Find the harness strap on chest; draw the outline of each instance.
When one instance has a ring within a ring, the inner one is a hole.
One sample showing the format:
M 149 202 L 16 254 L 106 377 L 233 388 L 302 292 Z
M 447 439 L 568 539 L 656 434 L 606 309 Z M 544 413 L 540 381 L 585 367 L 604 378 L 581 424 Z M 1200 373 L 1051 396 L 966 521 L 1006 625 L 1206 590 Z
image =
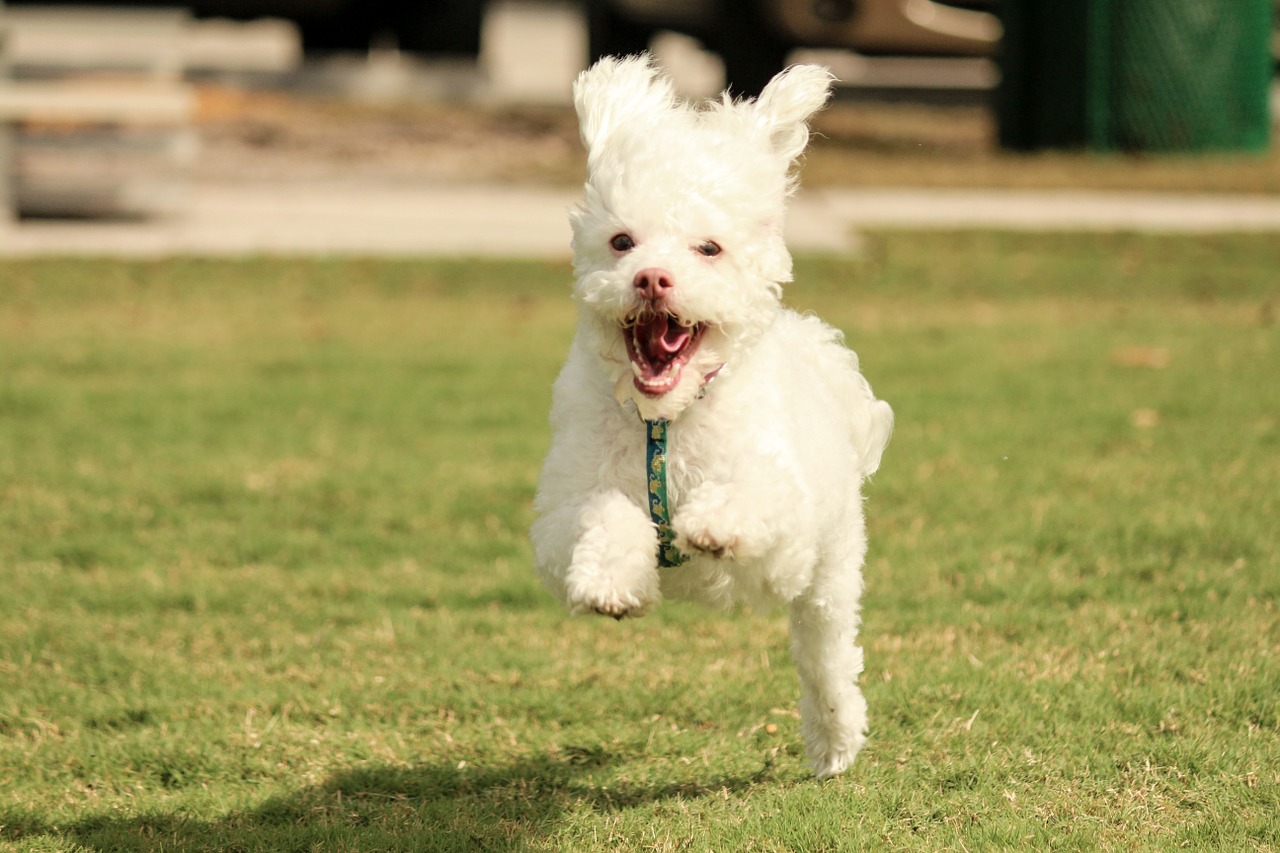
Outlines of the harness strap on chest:
M 647 441 L 648 497 L 651 519 L 657 528 L 659 540 L 658 551 L 659 565 L 664 568 L 674 568 L 688 560 L 674 544 L 675 535 L 670 523 L 670 508 L 668 504 L 666 458 L 669 421 L 665 419 L 645 421 Z

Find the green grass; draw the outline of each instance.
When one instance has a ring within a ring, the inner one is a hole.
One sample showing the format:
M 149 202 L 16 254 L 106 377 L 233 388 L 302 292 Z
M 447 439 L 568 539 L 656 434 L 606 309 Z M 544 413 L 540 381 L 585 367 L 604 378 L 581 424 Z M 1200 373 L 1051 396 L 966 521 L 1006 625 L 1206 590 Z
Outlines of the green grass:
M 850 774 L 822 785 L 809 779 L 802 757 L 784 620 L 778 613 L 715 614 L 672 604 L 636 622 L 567 618 L 535 585 L 526 537 L 552 378 L 573 332 L 567 270 L 550 264 L 347 261 L 4 261 L 0 276 L 0 850 L 447 850 L 1272 849 L 1280 844 L 1280 385 L 1276 279 L 1280 247 L 1272 237 L 1180 238 L 937 234 L 872 236 L 860 261 L 802 260 L 789 299 L 846 328 L 878 393 L 895 406 L 899 429 L 867 496 L 871 539 L 864 630 L 873 739 Z

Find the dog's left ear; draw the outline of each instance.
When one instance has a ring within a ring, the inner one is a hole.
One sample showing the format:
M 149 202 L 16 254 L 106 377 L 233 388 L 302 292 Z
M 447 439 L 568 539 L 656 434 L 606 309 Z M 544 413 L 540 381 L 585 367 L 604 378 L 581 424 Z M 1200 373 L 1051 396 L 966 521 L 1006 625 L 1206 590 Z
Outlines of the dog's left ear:
M 579 117 L 581 138 L 590 156 L 595 153 L 609 135 L 622 124 L 644 121 L 645 117 L 671 110 L 675 102 L 673 86 L 669 78 L 661 73 L 648 53 L 625 57 L 605 57 L 579 75 L 573 86 L 574 106 Z
M 752 106 L 757 118 L 766 128 L 774 151 L 789 162 L 802 153 L 809 140 L 808 119 L 825 105 L 830 95 L 834 76 L 824 67 L 812 65 L 795 65 L 781 72 L 768 83 Z

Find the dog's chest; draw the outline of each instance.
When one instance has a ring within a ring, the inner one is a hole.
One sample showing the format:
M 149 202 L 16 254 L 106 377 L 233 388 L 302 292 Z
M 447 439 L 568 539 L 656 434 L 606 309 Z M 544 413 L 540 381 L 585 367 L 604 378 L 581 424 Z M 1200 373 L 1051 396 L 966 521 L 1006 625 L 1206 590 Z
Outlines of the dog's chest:
M 672 512 L 677 509 L 682 499 L 703 482 L 729 483 L 737 460 L 743 460 L 753 455 L 741 436 L 727 435 L 712 426 L 702 412 L 690 413 L 669 424 L 666 431 L 665 462 L 666 492 Z M 646 472 L 653 476 L 652 465 L 647 465 Z

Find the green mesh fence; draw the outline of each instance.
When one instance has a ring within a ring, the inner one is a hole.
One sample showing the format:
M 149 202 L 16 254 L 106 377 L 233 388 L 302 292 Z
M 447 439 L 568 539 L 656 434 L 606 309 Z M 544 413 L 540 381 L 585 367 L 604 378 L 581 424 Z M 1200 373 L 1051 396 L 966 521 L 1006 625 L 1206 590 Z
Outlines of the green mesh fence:
M 1269 49 L 1273 16 L 1272 0 L 1004 0 L 1002 16 L 1006 28 L 1000 56 L 1002 80 L 995 99 L 1001 144 L 1016 149 L 1086 147 L 1098 150 L 1187 151 L 1204 150 L 1262 150 L 1269 144 L 1269 89 L 1274 66 Z

